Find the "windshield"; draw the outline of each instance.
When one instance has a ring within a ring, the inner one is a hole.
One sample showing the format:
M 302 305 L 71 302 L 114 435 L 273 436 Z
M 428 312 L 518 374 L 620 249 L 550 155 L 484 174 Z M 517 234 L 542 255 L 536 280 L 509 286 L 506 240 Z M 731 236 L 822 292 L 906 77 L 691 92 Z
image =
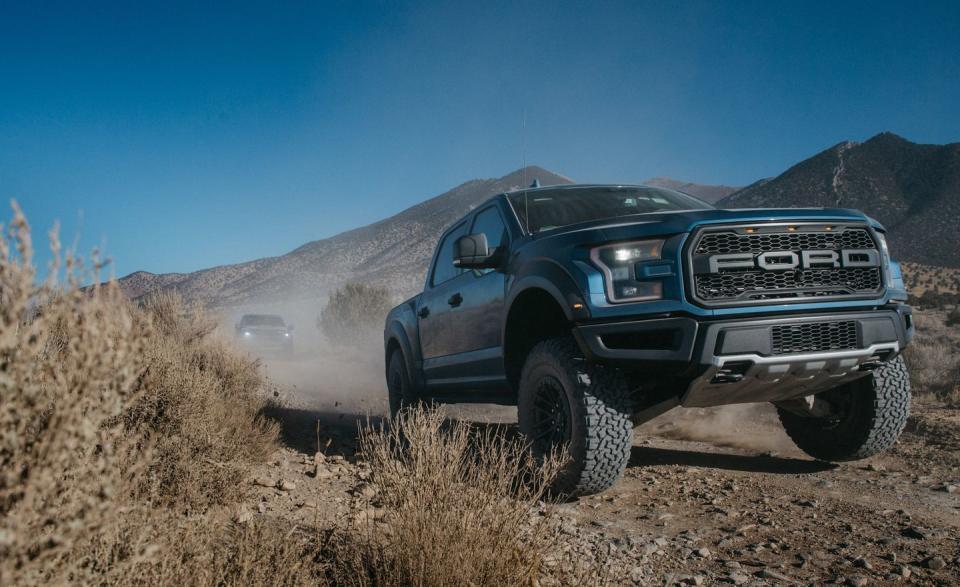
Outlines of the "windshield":
M 272 315 L 245 315 L 241 320 L 241 324 L 247 326 L 263 326 L 282 327 L 286 325 L 280 316 Z
M 518 192 L 507 196 L 521 223 L 532 234 L 559 227 L 586 222 L 660 211 L 707 209 L 713 207 L 696 198 L 675 191 L 645 187 L 591 187 L 587 188 L 562 188 L 554 190 L 540 190 L 529 192 Z

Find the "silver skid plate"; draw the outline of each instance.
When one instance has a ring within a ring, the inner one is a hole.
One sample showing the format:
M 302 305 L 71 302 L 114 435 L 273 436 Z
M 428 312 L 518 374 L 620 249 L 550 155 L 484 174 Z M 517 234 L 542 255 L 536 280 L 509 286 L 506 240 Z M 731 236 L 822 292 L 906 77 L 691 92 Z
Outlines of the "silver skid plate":
M 869 374 L 860 367 L 869 361 L 875 361 L 880 357 L 894 357 L 899 350 L 899 344 L 894 342 L 871 345 L 869 348 L 846 351 L 835 351 L 790 355 L 764 356 L 753 354 L 715 356 L 711 365 L 704 374 L 689 385 L 681 400 L 681 405 L 685 407 L 707 407 L 731 404 L 779 401 L 819 393 Z M 714 382 L 726 365 L 746 362 L 752 363 L 738 381 Z

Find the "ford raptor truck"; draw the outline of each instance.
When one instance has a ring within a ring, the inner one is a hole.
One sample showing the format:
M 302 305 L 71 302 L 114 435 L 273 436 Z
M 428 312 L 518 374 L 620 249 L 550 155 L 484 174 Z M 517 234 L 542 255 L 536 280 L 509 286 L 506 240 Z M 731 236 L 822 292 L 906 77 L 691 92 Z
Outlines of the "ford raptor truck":
M 909 377 L 901 354 L 914 332 L 900 265 L 890 259 L 882 225 L 858 211 L 841 209 L 719 209 L 686 194 L 656 187 L 616 185 L 572 185 L 521 190 L 493 197 L 450 226 L 439 239 L 422 292 L 391 310 L 384 327 L 386 374 L 391 412 L 419 402 L 467 402 L 517 405 L 519 429 L 539 456 L 563 446 L 570 458 L 555 484 L 564 494 L 581 495 L 604 491 L 620 477 L 630 459 L 633 427 L 677 407 L 707 407 L 756 402 L 774 403 L 784 429 L 798 447 L 815 459 L 834 462 L 863 459 L 891 447 L 906 424 L 910 402 Z

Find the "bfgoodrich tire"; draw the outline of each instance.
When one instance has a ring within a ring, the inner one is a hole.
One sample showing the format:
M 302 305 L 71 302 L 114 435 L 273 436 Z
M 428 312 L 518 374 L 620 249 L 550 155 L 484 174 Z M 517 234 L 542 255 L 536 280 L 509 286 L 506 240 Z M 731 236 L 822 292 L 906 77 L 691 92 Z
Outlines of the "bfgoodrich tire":
M 779 416 L 786 432 L 798 447 L 809 455 L 819 460 L 834 462 L 864 459 L 887 450 L 895 443 L 906 424 L 910 407 L 910 387 L 908 371 L 902 357 L 898 356 L 880 367 L 868 376 L 816 396 L 827 401 L 836 409 L 836 416 L 828 418 L 804 417 L 778 408 Z
M 629 460 L 633 437 L 632 432 L 630 390 L 625 379 L 619 370 L 589 363 L 583 358 L 575 341 L 569 337 L 560 337 L 538 343 L 529 354 L 522 370 L 518 398 L 518 416 L 520 432 L 528 439 L 535 454 L 541 457 L 565 445 L 570 460 L 553 485 L 557 492 L 570 496 L 598 493 L 612 486 L 622 474 Z

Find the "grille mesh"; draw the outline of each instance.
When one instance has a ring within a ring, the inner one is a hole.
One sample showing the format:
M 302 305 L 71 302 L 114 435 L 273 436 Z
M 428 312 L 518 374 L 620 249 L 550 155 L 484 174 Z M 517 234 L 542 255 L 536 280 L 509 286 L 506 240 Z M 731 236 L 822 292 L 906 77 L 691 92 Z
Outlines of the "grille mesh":
M 847 289 L 861 292 L 879 290 L 881 283 L 879 268 L 853 268 L 806 270 L 768 271 L 747 271 L 707 274 L 700 274 L 695 276 L 697 296 L 705 300 L 736 298 L 748 292 L 752 294 L 746 299 L 765 299 L 774 297 L 778 290 L 818 288 L 840 288 L 840 290 L 826 290 L 807 292 L 809 296 L 845 294 Z
M 771 332 L 771 344 L 773 354 L 780 354 L 842 350 L 850 350 L 858 348 L 856 325 L 854 321 L 835 321 L 772 326 Z
M 695 254 L 756 253 L 773 251 L 820 250 L 858 249 L 873 249 L 877 247 L 866 229 L 849 229 L 841 232 L 809 232 L 761 234 L 738 234 L 734 232 L 713 232 L 703 235 L 696 248 Z

